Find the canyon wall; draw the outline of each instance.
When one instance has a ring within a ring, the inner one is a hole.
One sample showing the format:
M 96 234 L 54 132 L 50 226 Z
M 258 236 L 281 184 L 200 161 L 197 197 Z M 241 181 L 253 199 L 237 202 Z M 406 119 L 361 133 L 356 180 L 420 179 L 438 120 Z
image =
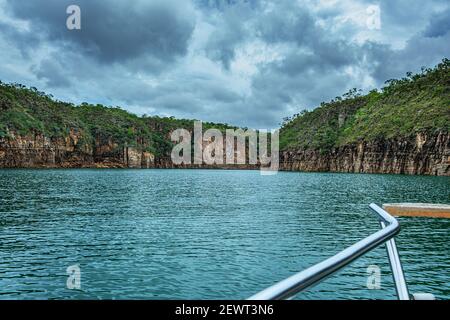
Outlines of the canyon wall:
M 230 169 L 258 169 L 258 165 L 245 164 L 227 165 L 226 161 L 225 136 L 223 142 L 223 164 L 195 164 L 193 160 L 191 164 L 174 164 L 169 153 L 157 157 L 149 152 L 143 151 L 147 145 L 137 142 L 135 147 L 127 146 L 121 146 L 110 137 L 96 137 L 94 142 L 86 143 L 81 130 L 71 129 L 67 137 L 50 138 L 38 133 L 24 135 L 20 135 L 12 131 L 8 131 L 8 138 L 0 138 L 0 168 L 160 168 L 164 169 L 175 168 Z M 202 150 L 212 141 L 202 141 Z M 239 150 L 235 149 L 235 157 L 239 157 Z M 163 138 L 170 142 L 170 135 Z
M 409 140 L 400 139 L 382 140 L 371 142 L 366 142 L 334 148 L 329 152 L 322 153 L 316 150 L 295 150 L 280 152 L 280 169 L 286 171 L 329 172 L 368 173 L 403 174 L 450 176 L 450 134 L 441 132 L 433 135 L 419 134 Z
M 71 129 L 68 137 L 49 138 L 41 134 L 30 134 L 23 136 L 17 134 L 13 132 L 9 132 L 9 138 L 0 138 L 0 168 L 149 168 L 154 166 L 154 155 L 148 152 L 143 151 L 139 151 L 139 148 L 129 147 L 120 147 L 109 138 L 104 139 L 100 138 L 96 138 L 94 143 L 88 144 L 79 142 L 83 139 L 83 133 L 75 129 Z
M 441 132 L 433 135 L 419 134 L 414 139 L 406 140 L 395 139 L 370 142 L 362 142 L 333 149 L 329 152 L 324 153 L 317 150 L 298 150 L 280 151 L 280 171 L 330 172 L 405 174 L 450 176 L 450 134 Z M 110 138 L 96 138 L 94 143 L 90 144 L 80 143 L 82 139 L 82 132 L 73 129 L 66 138 L 49 138 L 39 134 L 31 134 L 22 136 L 10 132 L 10 138 L 0 138 L 0 168 L 198 168 L 211 169 L 215 168 L 226 169 L 258 169 L 259 165 L 195 165 L 174 165 L 169 156 L 156 157 L 151 153 L 143 151 L 139 147 L 120 147 Z

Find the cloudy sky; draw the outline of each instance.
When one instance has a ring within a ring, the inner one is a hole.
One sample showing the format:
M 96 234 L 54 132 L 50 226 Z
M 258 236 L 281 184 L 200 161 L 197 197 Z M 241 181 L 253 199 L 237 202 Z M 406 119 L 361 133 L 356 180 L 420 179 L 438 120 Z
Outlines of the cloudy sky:
M 421 66 L 433 66 L 445 57 L 450 57 L 450 2 L 446 0 L 303 0 L 107 0 L 36 0 L 30 1 L 0 0 L 0 79 L 4 82 L 18 82 L 52 94 L 59 99 L 76 103 L 89 102 L 122 107 L 137 114 L 164 115 L 228 123 L 257 128 L 274 128 L 286 117 L 305 109 L 310 109 L 355 87 L 367 90 L 382 86 L 385 80 L 402 76 L 408 71 L 419 71 Z M 81 30 L 67 30 L 67 7 L 73 3 L 81 8 Z M 376 18 L 379 7 L 380 21 Z

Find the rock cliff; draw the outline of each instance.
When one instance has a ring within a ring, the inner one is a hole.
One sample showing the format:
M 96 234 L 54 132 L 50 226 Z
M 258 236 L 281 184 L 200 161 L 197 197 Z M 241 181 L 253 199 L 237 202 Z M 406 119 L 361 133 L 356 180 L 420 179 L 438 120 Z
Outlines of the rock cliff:
M 21 136 L 14 132 L 9 132 L 8 138 L 0 138 L 0 168 L 149 168 L 154 167 L 154 155 L 149 152 L 141 151 L 133 147 L 120 147 L 110 138 L 105 139 L 97 138 L 92 145 L 79 143 L 81 142 L 84 132 L 71 128 L 69 135 L 64 138 L 50 138 L 38 133 Z
M 282 151 L 280 155 L 280 170 L 287 171 L 367 173 L 430 175 L 450 176 L 450 135 L 446 133 L 439 133 L 434 135 L 418 134 L 415 139 L 405 140 L 380 140 L 368 143 L 364 142 L 343 146 L 324 153 L 317 150 L 310 149 Z M 141 151 L 134 147 L 120 147 L 110 139 L 96 139 L 92 146 L 79 144 L 82 132 L 75 130 L 71 130 L 69 137 L 52 139 L 39 134 L 33 134 L 22 136 L 12 133 L 9 139 L 0 138 L 0 168 L 210 168 L 233 169 L 258 169 L 256 165 L 174 165 L 169 157 L 155 157 L 151 152 Z
M 450 176 L 450 59 L 445 59 L 433 69 L 424 69 L 421 74 L 410 75 L 400 80 L 389 80 L 386 87 L 373 90 L 364 95 L 355 89 L 310 111 L 304 111 L 285 120 L 280 129 L 280 170 L 302 171 L 439 175 Z M 19 84 L 5 84 L 0 81 L 0 168 L 190 168 L 257 169 L 259 165 L 224 165 L 172 164 L 171 153 L 174 145 L 170 140 L 172 130 L 183 128 L 193 134 L 194 120 L 152 116 L 137 116 L 117 107 L 109 107 L 84 103 L 78 106 L 57 100 L 35 88 L 27 88 Z M 203 131 L 214 128 L 224 133 L 226 129 L 238 129 L 226 124 L 204 122 Z M 209 143 L 202 141 L 202 149 Z
M 378 140 L 371 142 L 363 142 L 342 146 L 323 153 L 317 150 L 303 149 L 292 151 L 285 151 L 281 153 L 280 166 L 281 170 L 290 171 L 344 172 L 357 173 L 376 173 L 399 174 L 430 175 L 450 176 L 450 134 L 441 132 L 434 135 L 417 134 L 415 138 L 405 139 Z

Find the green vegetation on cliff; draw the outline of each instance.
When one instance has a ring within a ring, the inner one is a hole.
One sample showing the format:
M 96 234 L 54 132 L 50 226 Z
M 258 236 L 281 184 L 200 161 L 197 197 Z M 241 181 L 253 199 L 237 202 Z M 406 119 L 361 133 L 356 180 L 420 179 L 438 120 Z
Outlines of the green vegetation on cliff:
M 51 138 L 64 137 L 68 136 L 71 130 L 81 131 L 82 143 L 93 146 L 95 140 L 110 140 L 117 145 L 118 151 L 125 146 L 135 147 L 149 151 L 159 156 L 169 156 L 174 144 L 170 140 L 170 132 L 178 128 L 184 128 L 188 130 L 193 130 L 195 120 L 177 119 L 170 117 L 159 117 L 137 116 L 118 107 L 109 107 L 84 103 L 78 106 L 68 103 L 57 101 L 51 96 L 39 91 L 35 88 L 28 88 L 19 84 L 5 84 L 0 82 L 0 138 L 5 137 L 12 132 L 25 136 L 31 133 L 42 134 Z M 233 127 L 227 125 L 206 122 L 202 124 L 204 130 L 213 127 L 222 130 Z
M 335 147 L 360 141 L 371 141 L 379 139 L 407 138 L 419 132 L 427 132 L 450 131 L 450 60 L 446 59 L 433 69 L 423 69 L 422 73 L 414 75 L 408 73 L 406 78 L 386 81 L 387 85 L 381 91 L 373 90 L 365 96 L 355 89 L 311 111 L 305 111 L 286 120 L 281 128 L 280 141 L 280 150 L 313 149 L 326 152 Z M 55 100 L 52 96 L 40 92 L 35 88 L 27 88 L 19 84 L 5 84 L 0 82 L 0 138 L 7 137 L 13 132 L 23 135 L 34 133 L 42 134 L 50 138 L 67 137 L 71 130 L 82 131 L 81 144 L 95 145 L 95 140 L 112 141 L 118 149 L 129 146 L 151 152 L 158 156 L 169 156 L 174 143 L 170 142 L 170 132 L 178 127 L 193 130 L 194 120 L 142 116 L 138 116 L 116 107 L 108 107 L 83 103 L 79 106 Z M 213 127 L 222 130 L 232 127 L 225 124 L 203 123 L 203 130 Z
M 147 149 L 152 150 L 152 134 L 141 118 L 118 108 L 112 108 L 96 105 L 83 104 L 79 106 L 55 100 L 50 96 L 38 91 L 34 88 L 27 88 L 18 84 L 0 84 L 0 137 L 7 136 L 11 131 L 21 135 L 32 133 L 42 134 L 50 138 L 65 137 L 69 134 L 70 130 L 78 130 L 82 132 L 82 143 L 93 145 L 94 139 L 111 139 L 120 146 L 126 145 L 136 146 L 138 141 Z
M 290 119 L 285 119 L 280 135 L 280 149 L 314 149 L 326 152 L 332 148 L 361 141 L 373 141 L 378 139 L 407 138 L 420 132 L 432 133 L 441 131 L 450 132 L 450 60 L 445 59 L 433 69 L 423 69 L 421 73 L 414 75 L 410 73 L 403 79 L 386 81 L 387 86 L 380 91 L 374 90 L 363 96 L 355 88 L 343 96 L 339 97 L 328 103 L 323 103 L 317 108 L 312 111 L 304 111 Z

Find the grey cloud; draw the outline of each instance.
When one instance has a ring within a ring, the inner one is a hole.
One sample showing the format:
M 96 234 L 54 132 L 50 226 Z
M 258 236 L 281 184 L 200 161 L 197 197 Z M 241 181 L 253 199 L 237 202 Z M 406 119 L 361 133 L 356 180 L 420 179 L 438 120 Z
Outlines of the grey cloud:
M 429 0 L 425 2 L 424 1 L 410 0 L 397 0 L 393 1 L 389 0 L 381 0 L 379 3 L 381 11 L 382 25 L 383 32 L 389 33 L 401 38 L 410 38 L 416 34 L 423 31 L 429 23 L 433 15 L 449 7 L 449 2 L 446 0 Z M 371 0 L 364 0 L 369 4 L 374 2 Z
M 372 50 L 367 52 L 367 54 L 372 62 L 373 67 L 372 72 L 373 76 L 377 79 L 380 84 L 389 79 L 402 77 L 407 72 L 419 72 L 421 67 L 428 67 L 433 66 L 440 62 L 445 57 L 450 57 L 450 32 L 439 38 L 430 38 L 417 35 L 411 38 L 404 49 L 398 50 L 390 50 L 388 47 L 371 44 Z
M 8 42 L 30 57 L 12 57 L 0 51 L 0 57 L 5 58 L 5 65 L 24 64 L 34 57 L 34 66 L 30 69 L 26 82 L 58 97 L 78 103 L 84 101 L 122 106 L 141 113 L 165 115 L 228 123 L 257 128 L 275 128 L 282 118 L 340 95 L 351 88 L 363 86 L 362 77 L 369 79 L 366 89 L 382 85 L 385 80 L 402 76 L 408 71 L 417 71 L 422 66 L 432 66 L 450 55 L 449 4 L 443 0 L 431 0 L 427 2 L 393 1 L 381 0 L 382 28 L 387 42 L 366 41 L 361 44 L 352 40 L 359 31 L 352 22 L 335 29 L 317 24 L 319 18 L 331 24 L 343 9 L 338 6 L 323 6 L 317 1 L 305 1 L 300 5 L 294 1 L 228 1 L 194 0 L 194 6 L 187 1 L 139 0 L 131 2 L 115 0 L 109 1 L 89 0 L 69 1 L 82 7 L 82 32 L 70 32 L 65 28 L 66 10 L 69 0 L 53 0 L 15 1 L 7 0 L 10 15 L 29 21 L 32 32 L 21 31 L 6 22 L 0 24 L 0 50 L 7 49 L 1 40 L 8 38 Z M 243 82 L 240 73 L 246 74 L 247 70 L 236 70 L 234 62 L 240 49 L 255 42 L 276 50 L 277 58 L 273 60 L 263 60 L 250 66 L 256 70 Z M 398 39 L 405 43 L 404 47 L 395 50 L 389 39 Z M 55 52 L 49 56 L 35 57 L 30 53 L 47 51 Z M 3 64 L 1 69 L 6 75 L 23 74 L 24 67 L 17 73 L 8 71 Z M 368 4 L 374 4 L 372 0 L 361 0 Z M 244 89 L 238 86 L 242 81 Z
M 288 73 L 283 70 L 289 69 L 289 64 L 290 60 L 282 62 L 282 68 L 279 63 L 274 63 L 267 66 L 263 70 L 253 81 L 253 90 L 261 97 L 265 97 L 266 104 L 266 108 L 270 107 L 281 113 L 284 111 L 279 106 L 285 106 L 289 103 L 295 108 L 297 112 L 303 109 L 309 109 L 318 105 L 323 101 L 331 99 L 341 94 L 345 91 L 357 85 L 352 80 L 350 76 L 342 74 L 340 70 L 327 67 L 325 73 L 322 69 L 312 67 L 299 70 L 293 73 Z M 289 110 L 285 108 L 285 116 L 289 115 Z M 278 116 L 279 120 L 282 117 Z M 316 81 L 311 79 L 317 79 Z
M 40 36 L 26 31 L 20 30 L 4 22 L 0 21 L 0 33 L 15 43 L 16 47 L 20 52 L 24 58 L 29 58 L 33 52 L 29 50 L 30 47 L 34 47 L 38 46 L 41 41 Z
M 423 34 L 427 37 L 438 37 L 446 35 L 450 30 L 450 9 L 447 10 L 436 14 L 431 17 L 431 20 L 427 28 Z
M 243 4 L 249 5 L 252 8 L 256 8 L 259 4 L 262 1 L 258 0 L 195 0 L 195 3 L 200 7 L 204 9 L 221 10 L 223 10 L 236 5 Z
M 216 25 L 216 29 L 212 34 L 207 44 L 205 49 L 209 57 L 216 61 L 220 61 L 225 69 L 229 69 L 231 61 L 235 59 L 235 50 L 237 46 L 245 41 L 251 35 L 249 30 L 245 28 L 244 21 L 247 21 L 255 14 L 254 7 L 251 2 L 236 2 L 229 1 L 225 2 L 218 2 L 214 4 L 222 9 L 219 20 L 213 18 L 211 22 Z
M 36 75 L 38 79 L 42 79 L 46 81 L 47 86 L 56 88 L 61 87 L 67 87 L 71 84 L 69 75 L 63 73 L 63 67 L 55 60 L 46 59 L 41 61 L 40 65 L 33 68 Z
M 314 33 L 317 30 L 314 19 L 306 9 L 298 7 L 294 2 L 281 2 L 282 10 L 275 10 L 262 15 L 257 21 L 256 26 L 256 34 L 266 41 L 271 43 L 280 42 L 294 42 L 300 45 L 306 45 L 312 41 Z
M 50 0 L 16 1 L 8 0 L 9 7 L 15 16 L 31 21 L 33 32 L 45 32 L 50 41 L 59 41 L 67 45 L 71 45 L 72 50 L 80 50 L 86 54 L 97 58 L 101 62 L 120 62 L 146 55 L 152 56 L 164 61 L 169 61 L 174 58 L 185 54 L 195 23 L 192 8 L 187 2 L 167 1 L 160 0 L 154 1 L 124 1 L 116 0 L 110 1 L 88 0 Z M 82 29 L 74 31 L 66 29 L 66 8 L 73 3 L 81 7 Z

